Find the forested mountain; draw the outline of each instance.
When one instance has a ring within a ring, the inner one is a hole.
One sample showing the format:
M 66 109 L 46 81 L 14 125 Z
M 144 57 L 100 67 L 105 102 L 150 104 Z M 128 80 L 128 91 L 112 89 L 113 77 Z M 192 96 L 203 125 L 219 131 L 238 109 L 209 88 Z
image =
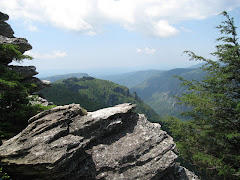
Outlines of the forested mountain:
M 139 84 L 143 82 L 152 76 L 164 72 L 163 70 L 145 70 L 141 71 L 138 71 L 121 74 L 113 75 L 104 76 L 98 77 L 98 78 L 111 81 L 117 83 L 117 84 L 125 86 L 129 88 L 132 88 Z
M 194 79 L 196 80 L 200 80 L 204 77 L 204 73 L 201 69 L 195 68 L 190 69 L 192 68 L 187 69 L 183 68 L 176 68 L 178 69 L 173 69 L 159 74 L 151 77 L 142 83 L 133 88 L 131 88 L 131 91 L 136 91 L 140 98 L 153 109 L 159 114 L 162 116 L 169 115 L 176 115 L 180 112 L 186 109 L 187 108 L 176 104 L 176 99 L 172 96 L 181 96 L 182 93 L 187 93 L 188 91 L 186 87 L 184 87 L 180 86 L 181 82 L 178 78 L 174 77 L 175 76 L 179 76 L 184 78 L 185 79 L 190 80 Z
M 137 112 L 146 114 L 146 115 L 150 121 L 159 122 L 161 117 L 156 113 L 138 97 L 136 93 L 130 94 L 128 87 L 121 86 L 112 82 L 105 80 L 96 79 L 92 77 L 84 77 L 82 78 L 71 78 L 63 80 L 60 80 L 52 84 L 52 86 L 44 89 L 37 93 L 57 105 L 63 105 L 73 103 L 78 103 L 84 108 L 88 111 L 94 111 L 103 108 L 113 106 L 117 104 L 126 103 L 128 102 L 137 104 Z
M 99 88 L 108 82 L 108 86 L 120 87 L 124 89 L 125 87 L 121 87 L 124 86 L 131 87 L 130 92 L 137 92 L 140 98 L 160 115 L 163 116 L 167 115 L 172 115 L 176 116 L 180 112 L 184 111 L 187 108 L 176 104 L 176 99 L 172 96 L 179 96 L 183 93 L 188 93 L 186 87 L 180 87 L 181 82 L 175 76 L 180 76 L 188 80 L 194 79 L 199 80 L 203 79 L 204 74 L 201 69 L 195 68 L 177 68 L 168 71 L 156 70 L 139 71 L 116 75 L 107 76 L 101 77 L 104 79 L 109 81 L 105 81 L 99 79 L 95 79 L 90 83 L 89 79 L 93 79 L 91 77 L 82 79 L 79 88 L 76 78 L 88 74 L 81 73 L 77 73 L 54 76 L 48 77 L 43 79 L 49 80 L 53 82 L 57 80 L 62 79 L 53 84 L 51 88 L 48 88 L 42 92 L 45 96 L 50 93 L 49 97 L 45 97 L 51 101 L 58 105 L 68 104 L 73 102 L 83 104 L 84 101 L 87 101 L 84 104 L 87 110 L 92 111 L 97 109 L 114 105 L 125 101 L 121 100 L 115 102 L 117 103 L 111 103 L 112 95 L 107 96 L 109 100 L 97 98 L 99 93 L 94 95 L 95 92 L 99 90 L 99 91 L 103 92 L 108 88 L 103 88 L 100 90 Z M 88 89 L 83 84 L 83 79 L 85 79 Z M 95 96 L 94 101 L 89 101 L 88 98 L 93 98 L 91 97 Z M 53 94 L 53 88 L 56 93 L 60 93 L 59 96 Z M 77 77 L 66 80 L 61 80 L 69 77 Z M 115 82 L 112 85 L 110 81 Z M 83 97 L 83 96 L 87 97 L 87 100 Z M 61 93 L 66 95 L 60 95 Z M 89 89 L 91 86 L 92 90 Z M 77 100 L 81 99 L 81 101 Z
M 58 80 L 65 79 L 73 77 L 79 78 L 88 76 L 88 74 L 86 73 L 69 73 L 71 74 L 58 75 L 46 77 L 41 78 L 39 79 L 46 80 L 47 80 L 51 82 L 54 82 Z

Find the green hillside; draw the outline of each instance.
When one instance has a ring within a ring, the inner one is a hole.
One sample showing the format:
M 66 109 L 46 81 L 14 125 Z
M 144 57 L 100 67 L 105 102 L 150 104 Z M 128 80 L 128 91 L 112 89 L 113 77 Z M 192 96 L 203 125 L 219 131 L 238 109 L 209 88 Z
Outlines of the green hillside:
M 101 79 L 108 80 L 118 84 L 121 85 L 125 86 L 129 88 L 132 88 L 139 84 L 143 82 L 152 76 L 164 72 L 163 70 L 145 70 L 141 71 L 137 71 L 128 73 L 113 75 L 111 75 L 99 77 Z
M 71 78 L 74 77 L 79 78 L 88 76 L 88 74 L 86 73 L 69 73 L 71 74 L 58 75 L 46 77 L 40 78 L 42 80 L 47 80 L 51 82 L 53 82 L 63 79 Z
M 82 78 L 71 78 L 64 80 L 60 80 L 52 84 L 52 86 L 44 89 L 38 92 L 38 94 L 57 105 L 63 105 L 73 103 L 78 103 L 84 108 L 88 111 L 94 111 L 103 108 L 112 106 L 123 103 L 133 103 L 137 104 L 136 112 L 146 114 L 149 120 L 155 122 L 160 122 L 160 116 L 156 113 L 147 105 L 135 94 L 130 94 L 129 89 L 123 86 L 118 85 L 112 82 L 105 80 L 96 79 L 91 77 L 84 77 Z
M 202 70 L 196 68 L 192 69 L 178 68 L 177 69 L 173 69 L 154 76 L 153 76 L 142 83 L 131 89 L 131 91 L 136 91 L 141 99 L 160 115 L 163 116 L 168 115 L 172 115 L 176 116 L 179 112 L 183 111 L 187 108 L 182 106 L 178 105 L 176 100 L 173 96 L 178 95 L 176 96 L 180 96 L 182 93 L 186 93 L 189 91 L 185 88 L 187 87 L 180 87 L 181 81 L 174 77 L 175 76 L 180 76 L 184 78 L 184 79 L 191 80 L 191 79 L 200 80 L 203 78 L 204 74 Z

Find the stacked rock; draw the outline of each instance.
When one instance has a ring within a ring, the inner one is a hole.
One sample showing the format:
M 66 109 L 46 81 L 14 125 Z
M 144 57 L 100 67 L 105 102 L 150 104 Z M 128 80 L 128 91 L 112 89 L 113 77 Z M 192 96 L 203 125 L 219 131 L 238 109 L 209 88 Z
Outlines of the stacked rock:
M 50 81 L 43 81 L 33 76 L 37 74 L 36 67 L 32 66 L 19 66 L 7 65 L 13 61 L 13 59 L 9 58 L 0 58 L 0 64 L 1 64 L 7 67 L 8 69 L 18 73 L 19 75 L 23 77 L 22 83 L 32 83 L 36 85 L 36 86 L 30 93 L 36 92 L 50 85 Z M 1 12 L 0 13 L 0 45 L 5 44 L 9 44 L 16 45 L 19 47 L 19 51 L 23 54 L 24 52 L 32 49 L 32 47 L 25 38 L 18 38 L 14 37 L 14 32 L 10 25 L 9 24 L 5 22 L 9 19 L 8 15 Z

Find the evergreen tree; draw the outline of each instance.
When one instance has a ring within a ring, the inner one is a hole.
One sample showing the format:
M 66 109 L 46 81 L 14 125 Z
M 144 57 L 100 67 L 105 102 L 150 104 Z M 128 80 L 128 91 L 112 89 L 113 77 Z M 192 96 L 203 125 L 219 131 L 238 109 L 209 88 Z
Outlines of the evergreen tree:
M 188 87 L 191 92 L 190 94 L 183 94 L 183 96 L 178 98 L 182 104 L 192 107 L 190 111 L 185 112 L 181 115 L 189 117 L 191 118 L 188 122 L 184 122 L 176 118 L 169 117 L 170 129 L 177 142 L 176 143 L 182 157 L 187 160 L 200 167 L 204 172 L 206 179 L 240 179 L 240 47 L 238 41 L 236 29 L 238 28 L 234 25 L 234 19 L 229 17 L 229 15 L 225 11 L 221 14 L 227 19 L 217 27 L 223 36 L 217 39 L 217 42 L 222 42 L 216 46 L 216 52 L 211 54 L 216 57 L 217 61 L 215 61 L 199 56 L 192 52 L 186 51 L 191 60 L 201 60 L 207 63 L 201 68 L 209 74 L 200 82 L 195 80 L 189 81 L 179 78 L 179 79 L 183 81 L 183 85 Z
M 19 47 L 14 45 L 8 44 L 1 44 L 0 47 L 0 138 L 9 138 L 19 132 L 25 127 L 27 126 L 29 118 L 46 108 L 40 105 L 36 105 L 32 106 L 30 102 L 29 93 L 31 88 L 33 88 L 36 86 L 34 84 L 24 83 L 22 82 L 23 78 L 15 72 L 7 68 L 6 62 L 10 60 L 21 61 L 24 59 L 32 59 L 32 57 L 23 54 L 19 51 Z

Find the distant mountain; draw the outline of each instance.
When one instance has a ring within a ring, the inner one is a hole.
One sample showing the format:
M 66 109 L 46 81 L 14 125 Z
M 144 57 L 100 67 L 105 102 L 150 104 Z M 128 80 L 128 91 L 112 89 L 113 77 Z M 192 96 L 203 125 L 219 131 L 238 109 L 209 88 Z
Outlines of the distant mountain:
M 52 102 L 57 105 L 63 105 L 73 103 L 78 103 L 84 108 L 88 111 L 94 111 L 103 108 L 113 106 L 117 104 L 126 103 L 128 102 L 137 104 L 136 112 L 146 114 L 149 120 L 156 122 L 160 122 L 160 116 L 155 112 L 138 97 L 136 93 L 130 94 L 128 87 L 121 86 L 112 82 L 105 80 L 96 79 L 91 77 L 84 77 L 82 78 L 71 78 L 63 80 L 60 80 L 52 84 L 52 86 L 44 89 L 38 92 L 39 95 Z
M 203 66 L 203 65 L 207 63 L 203 62 L 202 63 L 198 63 L 198 64 L 187 67 L 188 68 L 192 69 L 193 68 L 199 68 Z
M 183 79 L 191 80 L 193 79 L 198 80 L 202 80 L 205 73 L 200 69 L 196 68 L 192 69 L 178 68 L 177 69 L 173 69 L 162 73 L 151 77 L 142 83 L 133 88 L 130 89 L 132 92 L 135 91 L 138 93 L 139 97 L 143 99 L 143 101 L 147 104 L 160 115 L 163 116 L 168 115 L 172 115 L 177 116 L 178 113 L 182 111 L 186 110 L 186 107 L 182 106 L 176 104 L 177 102 L 175 98 L 172 96 L 181 96 L 182 93 L 187 93 L 189 92 L 187 88 L 182 86 L 179 85 L 181 85 L 181 81 L 174 77 L 172 76 L 179 76 L 185 78 Z
M 104 76 L 98 77 L 98 78 L 111 81 L 120 85 L 126 86 L 126 87 L 130 88 L 134 87 L 139 84 L 143 82 L 149 78 L 150 77 L 157 74 L 164 72 L 163 70 L 146 70 L 142 71 L 137 71 L 128 73 L 113 75 Z
M 83 77 L 87 77 L 89 75 L 86 73 L 72 73 L 70 74 L 58 75 L 46 77 L 40 78 L 42 80 L 47 80 L 51 82 L 54 82 L 58 80 L 65 79 L 73 77 L 79 78 Z

